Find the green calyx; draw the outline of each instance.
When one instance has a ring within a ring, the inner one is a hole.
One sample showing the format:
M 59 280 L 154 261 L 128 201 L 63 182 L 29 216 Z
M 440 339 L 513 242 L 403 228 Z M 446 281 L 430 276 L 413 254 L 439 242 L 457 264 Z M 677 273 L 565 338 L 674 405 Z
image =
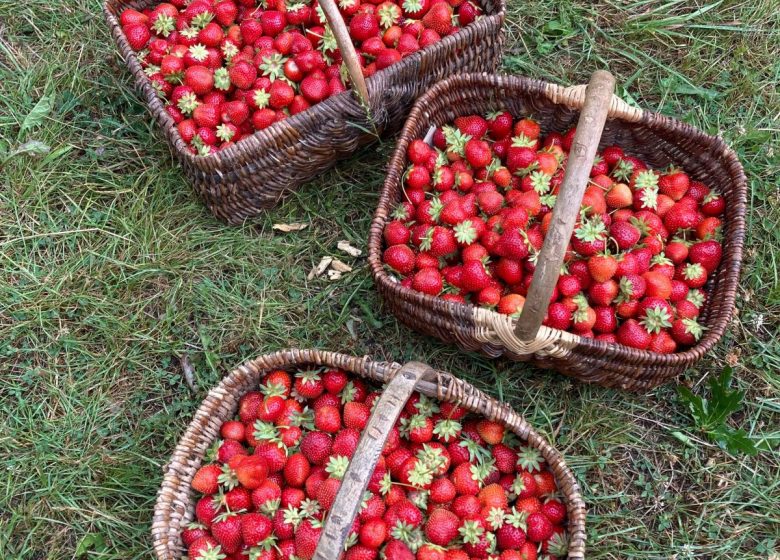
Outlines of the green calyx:
M 694 339 L 698 341 L 701 337 L 706 329 L 707 328 L 699 323 L 694 319 L 687 318 L 682 320 L 686 332 L 694 337 Z
M 546 194 L 550 191 L 551 181 L 551 176 L 545 173 L 538 171 L 533 171 L 530 176 L 530 181 L 533 188 L 535 192 L 541 196 Z
M 325 471 L 333 478 L 340 480 L 342 480 L 349 466 L 350 461 L 347 457 L 340 455 L 336 455 L 329 458 Z
M 182 113 L 189 116 L 200 103 L 194 93 L 190 92 L 185 94 L 181 96 L 177 103 L 177 107 Z
M 224 66 L 214 71 L 214 87 L 219 90 L 226 91 L 229 89 L 231 84 L 228 70 Z
M 160 13 L 152 24 L 152 30 L 158 35 L 164 37 L 168 37 L 169 34 L 174 31 L 176 27 L 174 18 L 164 13 Z
M 523 447 L 518 454 L 518 464 L 524 469 L 530 472 L 539 471 L 544 461 L 540 451 L 532 447 Z
M 468 245 L 476 241 L 477 237 L 477 231 L 470 220 L 465 220 L 454 227 L 453 229 L 456 240 L 463 245 Z
M 465 145 L 471 138 L 471 136 L 462 132 L 456 128 L 451 126 L 442 126 L 442 132 L 445 138 L 447 145 L 448 151 L 455 153 L 461 156 L 464 156 Z
M 275 53 L 269 56 L 265 56 L 259 66 L 262 75 L 267 76 L 272 82 L 284 76 L 284 64 L 287 60 L 279 53 Z
M 647 309 L 644 316 L 640 322 L 650 334 L 657 334 L 663 329 L 671 327 L 671 323 L 672 317 L 669 311 L 665 308 L 661 306 L 655 306 Z

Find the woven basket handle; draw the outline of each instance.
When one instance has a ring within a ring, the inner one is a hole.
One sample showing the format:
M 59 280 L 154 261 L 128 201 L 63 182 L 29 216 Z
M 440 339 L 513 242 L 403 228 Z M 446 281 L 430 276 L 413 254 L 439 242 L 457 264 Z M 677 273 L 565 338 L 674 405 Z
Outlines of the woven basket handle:
M 319 0 L 319 4 L 322 8 L 326 18 L 327 22 L 332 30 L 341 53 L 352 84 L 353 89 L 357 94 L 361 102 L 367 106 L 369 100 L 367 87 L 354 45 L 353 44 L 344 20 L 336 4 L 336 0 Z
M 418 362 L 410 362 L 401 368 L 389 383 L 384 388 L 358 444 L 326 521 L 312 560 L 337 560 L 344 553 L 344 545 L 363 500 L 363 496 L 390 432 L 418 382 L 426 375 L 434 371 L 428 366 Z
M 543 322 L 549 302 L 558 279 L 568 244 L 575 226 L 593 162 L 612 101 L 615 79 L 609 72 L 599 70 L 593 74 L 587 86 L 585 97 L 563 178 L 546 237 L 539 255 L 525 304 L 515 326 L 515 334 L 520 341 L 529 342 L 534 340 Z

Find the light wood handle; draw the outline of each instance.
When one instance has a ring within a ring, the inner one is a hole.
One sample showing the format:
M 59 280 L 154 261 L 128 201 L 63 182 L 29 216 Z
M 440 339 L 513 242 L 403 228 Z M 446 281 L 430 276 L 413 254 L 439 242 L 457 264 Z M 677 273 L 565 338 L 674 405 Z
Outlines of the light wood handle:
M 312 560 L 338 560 L 344 552 L 344 545 L 363 500 L 363 496 L 390 432 L 419 381 L 427 374 L 433 374 L 433 370 L 427 365 L 417 362 L 411 362 L 402 367 L 385 387 L 364 430 L 326 520 Z
M 566 250 L 576 222 L 595 156 L 611 103 L 616 79 L 608 72 L 599 70 L 593 74 L 587 86 L 584 103 L 576 128 L 564 175 L 545 240 L 539 255 L 525 304 L 515 326 L 515 335 L 523 342 L 533 341 L 543 322 L 549 302 L 558 279 Z
M 364 105 L 368 106 L 368 92 L 363 72 L 358 60 L 358 55 L 350 37 L 344 20 L 336 4 L 336 0 L 319 0 L 319 4 L 322 8 L 328 24 L 334 35 L 350 78 L 353 91 L 358 95 L 359 99 Z

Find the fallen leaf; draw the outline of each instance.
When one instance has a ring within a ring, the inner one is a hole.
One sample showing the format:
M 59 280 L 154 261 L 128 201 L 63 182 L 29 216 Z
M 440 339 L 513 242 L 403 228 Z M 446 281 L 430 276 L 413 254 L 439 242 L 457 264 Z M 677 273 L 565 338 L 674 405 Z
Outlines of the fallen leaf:
M 273 224 L 272 229 L 278 231 L 284 232 L 286 233 L 300 231 L 306 229 L 309 225 L 305 223 L 292 223 L 288 224 L 284 223 L 279 223 L 277 224 Z
M 338 280 L 342 277 L 342 272 L 339 271 L 334 269 L 331 269 L 327 271 L 327 273 L 328 279 L 332 281 Z
M 338 242 L 337 247 L 338 249 L 343 251 L 353 257 L 358 257 L 362 254 L 361 250 L 353 246 L 346 240 L 342 240 Z
M 311 280 L 322 275 L 325 271 L 330 265 L 334 258 L 327 256 L 322 258 L 318 265 L 311 270 L 307 277 L 308 280 Z
M 335 270 L 342 273 L 350 272 L 354 269 L 345 263 L 339 260 L 334 258 L 330 264 L 331 268 Z

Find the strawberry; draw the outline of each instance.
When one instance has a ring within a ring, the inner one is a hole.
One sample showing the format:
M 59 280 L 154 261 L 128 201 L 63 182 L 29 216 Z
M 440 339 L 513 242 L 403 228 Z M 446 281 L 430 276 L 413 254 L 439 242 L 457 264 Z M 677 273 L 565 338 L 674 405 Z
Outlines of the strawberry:
M 200 95 L 204 95 L 210 92 L 214 86 L 214 76 L 212 71 L 207 67 L 200 65 L 195 65 L 187 68 L 184 74 L 183 83 L 192 89 L 195 94 Z
M 322 531 L 321 524 L 315 520 L 304 519 L 298 526 L 295 532 L 295 548 L 296 556 L 304 560 L 310 560 L 313 556 Z
M 618 327 L 617 333 L 617 339 L 619 343 L 630 347 L 644 350 L 648 348 L 651 340 L 650 334 L 640 323 L 633 319 L 629 319 Z
M 235 514 L 227 513 L 217 517 L 210 527 L 211 533 L 220 545 L 223 551 L 229 554 L 237 552 L 243 542 L 241 517 Z
M 633 248 L 639 241 L 641 237 L 641 234 L 638 228 L 628 222 L 622 221 L 615 221 L 610 225 L 609 232 L 611 238 L 614 239 L 619 249 L 622 251 Z
M 362 42 L 379 34 L 379 23 L 375 15 L 364 12 L 359 12 L 349 21 L 349 32 L 351 37 L 358 42 Z
M 128 43 L 133 50 L 138 51 L 144 49 L 151 38 L 151 34 L 148 27 L 142 23 L 133 23 L 128 25 L 123 26 L 123 31 Z
M 222 469 L 219 465 L 213 464 L 209 464 L 198 469 L 192 479 L 191 486 L 197 491 L 203 494 L 213 494 L 217 492 L 219 488 L 219 478 L 222 473 Z
M 468 162 L 473 168 L 478 168 L 485 167 L 492 161 L 492 156 L 489 144 L 483 140 L 471 139 L 466 142 L 464 149 L 465 155 Z M 445 2 L 439 2 L 433 6 L 450 6 Z
M 690 205 L 686 204 L 681 201 L 674 204 L 670 210 L 664 215 L 663 224 L 670 233 L 676 233 L 678 230 L 694 228 L 700 220 L 699 214 Z
M 415 258 L 414 253 L 407 245 L 394 245 L 385 250 L 383 257 L 383 261 L 394 270 L 401 274 L 409 274 L 414 270 Z
M 433 3 L 427 13 L 423 16 L 422 21 L 426 28 L 432 29 L 442 36 L 448 33 L 452 26 L 453 10 L 449 3 L 443 0 L 440 0 Z
M 320 432 L 312 431 L 306 433 L 301 440 L 300 447 L 301 453 L 308 459 L 310 463 L 317 465 L 322 465 L 326 463 L 331 451 L 333 442 L 330 435 Z
M 542 512 L 534 512 L 529 515 L 526 520 L 527 531 L 526 533 L 529 540 L 533 542 L 541 542 L 550 538 L 553 533 L 553 524 Z
M 658 185 L 660 192 L 668 196 L 675 201 L 679 201 L 687 193 L 690 183 L 688 176 L 683 172 L 676 170 L 670 171 L 670 173 L 660 176 L 658 180 Z
M 418 271 L 414 276 L 412 280 L 412 288 L 417 291 L 421 292 L 425 294 L 434 296 L 439 295 L 443 288 L 443 280 L 441 274 L 436 268 L 431 267 L 427 267 Z
M 705 285 L 707 281 L 707 271 L 700 263 L 690 263 L 681 266 L 679 270 L 679 278 L 687 284 L 691 288 L 699 288 Z
M 449 510 L 443 509 L 434 509 L 425 525 L 425 534 L 428 540 L 432 543 L 441 546 L 446 546 L 458 536 L 461 523 L 460 518 Z
M 259 513 L 248 513 L 240 516 L 241 530 L 242 539 L 245 545 L 251 547 L 258 546 L 271 535 L 272 527 L 272 521 L 265 516 Z
M 595 255 L 590 257 L 587 262 L 588 270 L 595 281 L 599 283 L 605 282 L 613 277 L 617 269 L 617 262 L 613 256 L 606 254 L 601 255 Z
M 692 264 L 699 264 L 705 269 L 708 274 L 712 274 L 717 268 L 720 263 L 722 255 L 722 248 L 719 242 L 712 240 L 708 240 L 695 243 L 689 248 L 688 258 Z
M 725 199 L 719 194 L 714 192 L 710 192 L 703 196 L 701 210 L 705 216 L 719 216 L 725 211 Z
M 462 281 L 463 289 L 469 292 L 474 292 L 479 291 L 486 287 L 491 282 L 491 277 L 483 265 L 480 261 L 469 261 L 463 265 L 463 276 Z
M 671 335 L 678 344 L 685 346 L 692 346 L 700 339 L 705 329 L 695 318 L 686 318 L 684 319 L 677 319 L 672 323 L 671 330 Z
M 476 115 L 469 115 L 455 118 L 454 123 L 457 128 L 461 133 L 469 136 L 473 139 L 480 139 L 488 132 L 488 123 L 483 117 Z M 437 2 L 441 4 L 445 2 Z

